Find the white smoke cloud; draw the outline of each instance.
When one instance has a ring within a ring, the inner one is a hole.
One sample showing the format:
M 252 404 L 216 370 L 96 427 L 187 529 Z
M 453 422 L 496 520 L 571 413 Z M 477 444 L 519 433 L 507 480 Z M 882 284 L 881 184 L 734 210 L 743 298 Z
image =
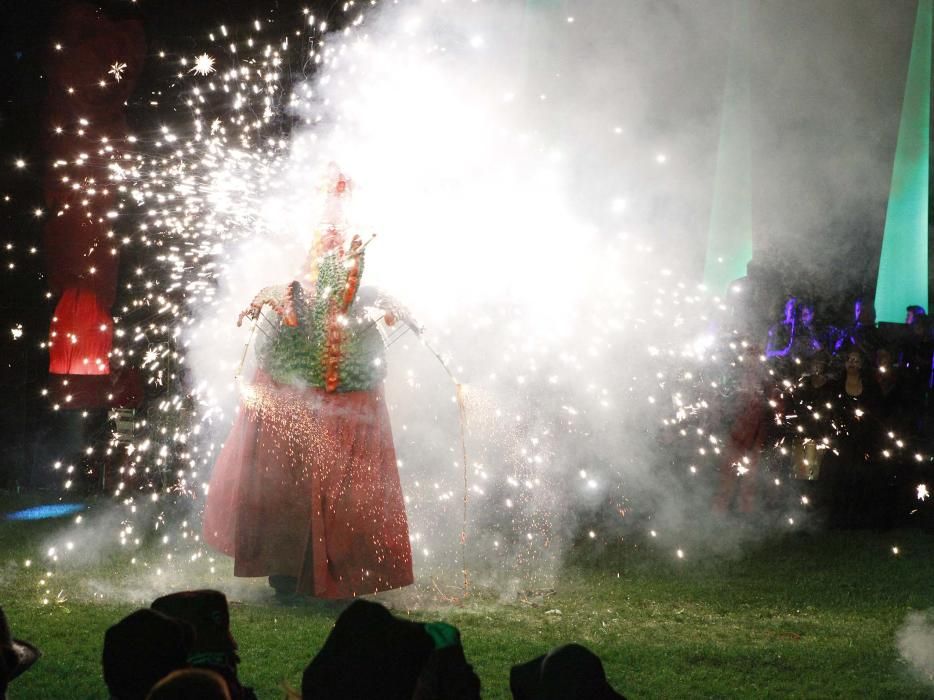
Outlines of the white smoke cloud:
M 663 65 L 645 38 L 631 45 L 620 41 L 616 28 L 633 38 L 657 22 L 669 50 L 686 36 L 695 42 L 711 20 L 705 13 L 679 11 L 659 18 L 607 4 L 567 13 L 554 9 L 530 10 L 521 3 L 421 1 L 384 6 L 351 31 L 328 37 L 324 62 L 312 81 L 293 87 L 292 110 L 307 122 L 293 134 L 292 155 L 278 186 L 261 208 L 266 234 L 247 240 L 229 262 L 220 299 L 188 346 L 196 381 L 230 389 L 247 331 L 234 331 L 231 321 L 263 285 L 293 278 L 309 244 L 322 200 L 314 185 L 332 159 L 354 180 L 351 220 L 363 235 L 378 234 L 368 251 L 364 284 L 376 285 L 407 305 L 466 390 L 468 465 L 463 464 L 455 386 L 431 352 L 410 335 L 390 348 L 388 392 L 419 577 L 455 585 L 461 568 L 459 544 L 467 499 L 468 564 L 504 586 L 549 579 L 581 512 L 601 511 L 612 501 L 618 521 L 648 489 L 667 502 L 679 485 L 652 474 L 659 461 L 655 439 L 658 414 L 669 410 L 657 352 L 648 349 L 692 342 L 704 326 L 691 307 L 693 285 L 684 272 L 696 267 L 705 227 L 691 224 L 680 201 L 708 196 L 691 171 L 711 156 L 692 144 L 692 135 L 715 126 L 713 110 L 681 117 L 667 130 L 653 123 L 654 92 L 669 93 Z M 683 503 L 669 512 L 683 520 Z
M 915 611 L 909 614 L 905 622 L 896 634 L 896 644 L 902 659 L 907 662 L 916 674 L 930 685 L 934 687 L 934 620 L 930 611 L 924 612 Z

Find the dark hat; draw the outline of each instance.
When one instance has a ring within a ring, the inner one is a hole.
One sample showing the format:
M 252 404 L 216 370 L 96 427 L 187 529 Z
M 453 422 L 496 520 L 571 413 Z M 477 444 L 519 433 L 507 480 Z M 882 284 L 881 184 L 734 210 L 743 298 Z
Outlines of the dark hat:
M 17 677 L 32 666 L 41 655 L 40 651 L 30 643 L 12 638 L 11 631 L 4 611 L 0 607 L 0 650 L 2 650 L 2 659 L 4 675 L 4 679 L 7 683 Z
M 171 672 L 188 666 L 188 659 L 194 636 L 194 630 L 190 624 L 149 609 L 141 609 L 129 615 L 106 631 L 102 659 L 104 679 L 113 697 L 122 700 L 144 699 L 154 684 Z
M 575 700 L 582 698 L 597 700 L 625 700 L 624 696 L 618 693 L 609 685 L 600 659 L 588 649 L 578 644 L 570 644 L 553 649 L 547 654 L 513 667 L 510 673 L 510 687 L 514 700 Z
M 321 649 L 304 671 L 302 683 L 302 699 L 307 700 L 319 698 L 331 700 L 365 698 L 380 698 L 384 700 L 410 700 L 418 677 L 436 645 L 423 624 L 395 618 L 383 605 L 364 600 L 357 600 L 342 612 Z
M 191 663 L 236 663 L 237 645 L 230 631 L 230 622 L 228 602 L 224 594 L 215 590 L 195 590 L 175 593 L 160 597 L 152 603 L 151 608 L 165 615 L 185 621 L 194 627 L 195 635 L 191 652 Z

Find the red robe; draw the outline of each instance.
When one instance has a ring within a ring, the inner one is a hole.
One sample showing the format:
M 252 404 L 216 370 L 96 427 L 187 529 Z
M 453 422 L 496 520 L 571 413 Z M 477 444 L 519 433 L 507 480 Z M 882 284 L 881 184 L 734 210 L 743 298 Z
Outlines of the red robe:
M 381 389 L 340 393 L 280 384 L 261 371 L 246 391 L 240 412 L 215 464 L 205 507 L 203 527 L 205 542 L 235 559 L 235 576 L 289 575 L 298 578 L 297 592 L 323 598 L 346 598 L 413 584 L 412 559 L 406 518 L 387 408 Z

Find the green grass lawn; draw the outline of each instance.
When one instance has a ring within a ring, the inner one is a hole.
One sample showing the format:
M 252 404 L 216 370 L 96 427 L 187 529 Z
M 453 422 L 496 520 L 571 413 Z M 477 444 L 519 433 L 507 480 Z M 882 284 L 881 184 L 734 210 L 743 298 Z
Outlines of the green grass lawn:
M 503 604 L 493 591 L 479 591 L 461 606 L 438 605 L 408 614 L 417 619 L 442 619 L 460 627 L 468 657 L 482 679 L 485 698 L 509 698 L 509 667 L 567 641 L 581 641 L 601 655 L 613 686 L 632 698 L 934 698 L 934 685 L 924 683 L 899 657 L 894 640 L 910 611 L 934 609 L 934 543 L 931 536 L 914 530 L 894 533 L 834 533 L 784 536 L 750 547 L 743 557 L 676 557 L 648 543 L 627 541 L 590 551 L 586 542 L 573 551 L 552 592 Z M 99 663 L 104 629 L 140 605 L 129 602 L 114 603 L 108 595 L 70 595 L 67 591 L 86 591 L 88 578 L 99 578 L 119 589 L 126 573 L 103 561 L 91 570 L 78 568 L 55 572 L 54 584 L 37 585 L 43 571 L 38 563 L 24 569 L 23 560 L 37 557 L 39 543 L 60 524 L 48 521 L 33 523 L 0 522 L 0 579 L 3 605 L 16 635 L 40 646 L 45 656 L 11 687 L 10 698 L 105 698 Z M 303 669 L 328 632 L 335 616 L 312 607 L 281 607 L 256 584 L 254 602 L 237 602 L 232 591 L 232 629 L 242 648 L 241 678 L 263 698 L 280 698 L 283 680 L 298 689 Z M 41 604 L 41 589 L 51 590 L 53 602 Z M 227 568 L 218 579 L 223 589 Z

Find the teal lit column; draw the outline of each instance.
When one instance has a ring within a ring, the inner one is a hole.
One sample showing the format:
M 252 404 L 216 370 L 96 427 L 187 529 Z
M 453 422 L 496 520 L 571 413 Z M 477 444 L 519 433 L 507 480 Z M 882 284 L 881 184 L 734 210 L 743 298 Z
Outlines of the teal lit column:
M 929 208 L 932 0 L 919 0 L 907 78 L 901 114 L 876 287 L 875 305 L 878 321 L 904 322 L 906 305 L 917 304 L 928 306 L 928 232 Z
M 745 0 L 734 0 L 733 11 L 732 41 L 728 61 L 727 76 L 722 111 L 720 133 L 703 281 L 711 293 L 723 294 L 731 282 L 745 275 L 747 263 L 752 259 L 751 153 L 750 137 L 750 78 L 749 63 L 750 3 Z

